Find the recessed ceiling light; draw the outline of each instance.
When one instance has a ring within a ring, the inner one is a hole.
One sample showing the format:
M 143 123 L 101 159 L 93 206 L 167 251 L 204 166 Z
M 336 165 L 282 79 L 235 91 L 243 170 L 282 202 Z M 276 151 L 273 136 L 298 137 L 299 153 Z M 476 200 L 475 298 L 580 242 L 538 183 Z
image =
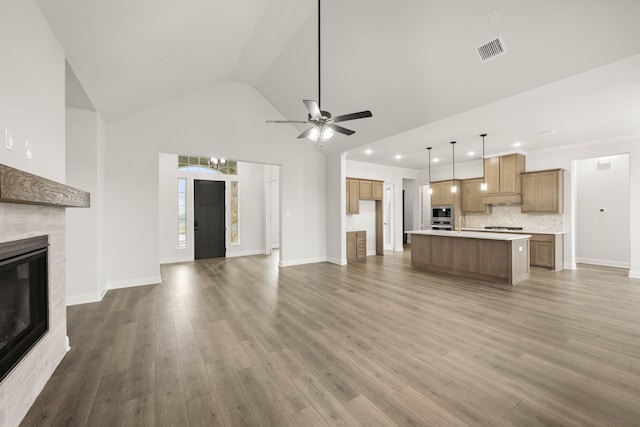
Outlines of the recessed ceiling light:
M 365 152 L 365 154 L 369 155 L 372 154 L 373 151 L 371 149 L 367 149 Z
M 515 147 L 520 147 L 522 145 L 521 142 L 516 142 L 512 145 Z
M 439 158 L 434 158 L 433 161 L 435 163 L 439 162 Z
M 469 156 L 474 156 L 475 154 L 475 152 L 471 151 L 469 152 L 468 153 Z
M 395 159 L 398 160 L 402 158 L 402 155 L 398 154 L 396 156 L 395 154 Z

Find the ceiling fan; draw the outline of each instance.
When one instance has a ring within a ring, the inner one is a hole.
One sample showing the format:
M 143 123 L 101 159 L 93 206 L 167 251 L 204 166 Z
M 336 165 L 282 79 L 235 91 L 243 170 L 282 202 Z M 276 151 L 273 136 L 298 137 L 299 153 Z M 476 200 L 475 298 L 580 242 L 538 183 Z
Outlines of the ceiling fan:
M 311 126 L 301 133 L 298 137 L 299 139 L 306 138 L 318 143 L 318 148 L 322 150 L 322 143 L 331 139 L 336 132 L 349 136 L 356 132 L 335 124 L 338 123 L 358 119 L 372 117 L 371 111 L 364 111 L 332 117 L 331 113 L 321 109 L 321 11 L 320 6 L 321 0 L 318 0 L 318 101 L 312 100 L 302 100 L 308 111 L 307 121 L 295 120 L 268 120 L 267 123 L 293 123 L 310 124 Z

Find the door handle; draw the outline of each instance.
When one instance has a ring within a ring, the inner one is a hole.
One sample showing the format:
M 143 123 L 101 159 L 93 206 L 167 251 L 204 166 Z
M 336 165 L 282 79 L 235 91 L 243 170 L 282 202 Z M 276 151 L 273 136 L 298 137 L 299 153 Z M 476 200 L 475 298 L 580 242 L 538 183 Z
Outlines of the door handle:
M 194 230 L 198 230 L 198 221 L 196 220 L 194 220 Z

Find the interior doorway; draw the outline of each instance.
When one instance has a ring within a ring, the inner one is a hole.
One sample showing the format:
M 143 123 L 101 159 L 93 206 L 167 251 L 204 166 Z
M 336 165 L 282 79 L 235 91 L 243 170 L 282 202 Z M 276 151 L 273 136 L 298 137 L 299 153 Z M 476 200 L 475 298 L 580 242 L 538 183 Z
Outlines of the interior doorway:
M 280 245 L 280 183 L 279 179 L 271 179 L 265 183 L 265 249 L 264 253 L 267 255 L 271 255 L 273 249 L 279 249 Z
M 194 180 L 194 229 L 195 259 L 200 259 L 225 257 L 226 251 L 225 200 L 225 181 Z
M 579 160 L 574 162 L 576 173 L 576 187 L 575 258 L 578 263 L 630 269 L 631 248 L 630 235 L 630 194 L 629 153 L 596 158 Z
M 393 226 L 394 218 L 393 212 L 394 208 L 394 183 L 384 183 L 384 196 L 383 201 L 384 205 L 383 212 L 384 218 L 383 223 L 384 245 L 384 250 L 394 251 L 394 245 Z

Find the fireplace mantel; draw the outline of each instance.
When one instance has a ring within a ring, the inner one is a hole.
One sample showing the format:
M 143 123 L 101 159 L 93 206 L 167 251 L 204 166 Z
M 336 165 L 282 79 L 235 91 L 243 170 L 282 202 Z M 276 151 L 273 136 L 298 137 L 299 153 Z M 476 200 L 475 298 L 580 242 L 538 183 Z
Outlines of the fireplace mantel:
M 60 207 L 90 207 L 90 193 L 44 178 L 0 164 L 0 202 L 5 203 L 11 203 L 37 205 Z

